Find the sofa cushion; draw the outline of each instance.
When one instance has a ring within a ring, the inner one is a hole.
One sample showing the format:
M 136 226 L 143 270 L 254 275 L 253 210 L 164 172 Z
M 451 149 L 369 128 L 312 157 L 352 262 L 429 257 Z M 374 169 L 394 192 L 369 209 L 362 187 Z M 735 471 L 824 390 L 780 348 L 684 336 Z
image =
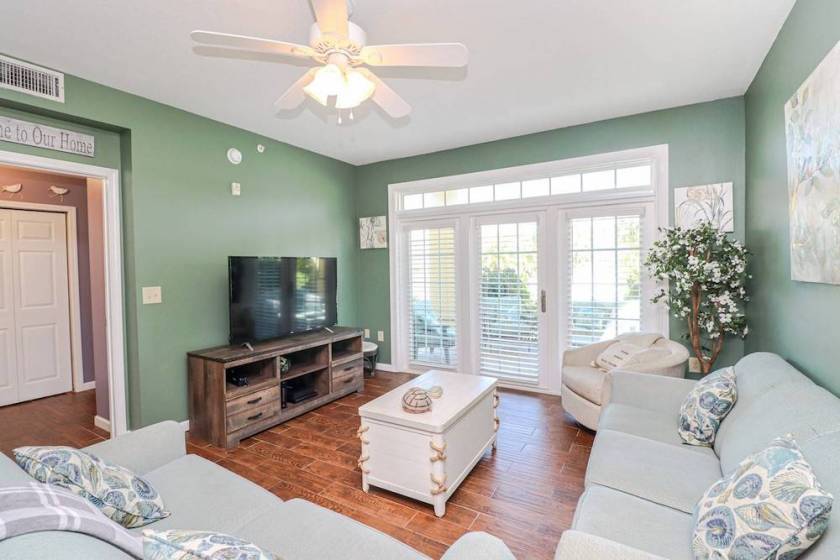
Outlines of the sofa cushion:
M 347 517 L 304 500 L 294 499 L 283 503 L 277 503 L 264 515 L 253 518 L 236 532 L 236 536 L 250 541 L 284 558 L 298 560 L 320 560 L 339 557 L 343 560 L 397 559 L 404 560 L 429 560 L 408 546 L 378 531 Z
M 715 450 L 720 457 L 721 452 L 720 448 L 727 439 L 730 432 L 737 431 L 741 416 L 748 416 L 753 404 L 770 391 L 783 386 L 791 388 L 799 384 L 809 385 L 813 384 L 809 379 L 778 355 L 770 353 L 753 353 L 743 358 L 734 366 L 738 391 L 738 403 L 722 422 L 715 441 Z M 762 447 L 770 441 L 759 442 Z
M 706 455 L 714 456 L 714 452 L 709 447 L 691 446 L 686 446 L 674 428 L 678 417 L 676 413 L 668 413 L 640 408 L 635 406 L 617 403 L 611 403 L 603 410 L 599 424 L 599 430 L 612 430 L 672 445 Z
M 679 435 L 688 445 L 705 446 L 711 447 L 721 422 L 734 406 L 737 399 L 737 389 L 734 369 L 730 367 L 712 373 L 699 381 L 687 396 L 681 407 L 678 428 Z
M 829 492 L 837 499 L 840 495 L 840 440 L 840 430 L 831 433 L 816 437 L 807 442 L 800 445 L 801 452 L 813 469 L 814 473 L 824 489 Z M 835 511 L 829 519 L 829 526 L 821 540 L 807 552 L 807 560 L 835 560 L 840 558 L 840 512 Z
M 744 460 L 733 473 L 710 487 L 698 504 L 697 519 L 692 540 L 692 551 L 696 558 L 783 558 L 792 560 L 814 544 L 826 530 L 833 501 L 832 496 L 824 491 L 817 480 L 811 467 L 804 458 L 795 442 L 789 436 L 775 439 L 766 449 Z
M 775 438 L 789 434 L 801 445 L 822 434 L 840 429 L 840 400 L 829 392 L 809 382 L 784 384 L 770 390 L 748 405 L 741 413 L 734 424 L 730 426 L 725 435 L 720 432 L 719 437 L 725 437 L 718 447 L 722 471 L 727 474 L 736 468 L 739 463 L 749 456 L 763 449 Z M 736 406 L 736 411 L 744 403 L 739 402 Z
M 196 455 L 186 455 L 146 474 L 146 478 L 157 488 L 172 514 L 169 518 L 159 521 L 149 528 L 156 530 L 176 529 L 197 529 L 227 533 L 239 536 L 238 530 L 247 523 L 282 502 L 279 498 L 257 485 L 226 469 Z
M 710 450 L 708 454 L 698 454 L 685 446 L 677 446 L 601 428 L 598 433 L 590 457 L 585 480 L 586 485 L 598 484 L 691 514 L 705 490 L 722 477 L 718 460 Z
M 594 367 L 576 366 L 564 366 L 562 374 L 562 383 L 578 395 L 596 404 L 601 405 L 603 391 L 606 375 L 604 372 Z
M 689 514 L 615 490 L 593 484 L 583 494 L 578 504 L 573 523 L 573 529 L 607 539 L 672 560 L 691 560 L 689 545 L 692 528 L 692 518 Z
M 88 500 L 114 521 L 128 528 L 140 527 L 169 516 L 169 512 L 165 510 L 163 500 L 153 485 L 128 469 L 105 461 L 87 452 L 69 447 L 51 446 L 23 447 L 14 449 L 15 461 L 36 480 L 65 489 Z
M 72 560 L 137 560 L 135 557 L 108 543 L 82 534 L 64 531 L 44 531 L 6 539 L 0 540 L 0 557 L 4 560 Z

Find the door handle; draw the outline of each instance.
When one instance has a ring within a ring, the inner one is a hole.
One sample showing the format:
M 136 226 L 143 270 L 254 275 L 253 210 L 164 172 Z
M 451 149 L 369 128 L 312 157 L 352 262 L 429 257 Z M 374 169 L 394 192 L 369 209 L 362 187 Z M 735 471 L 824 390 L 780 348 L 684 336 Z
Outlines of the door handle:
M 546 312 L 546 292 L 545 290 L 541 290 L 540 300 L 541 302 L 541 312 L 544 313 Z

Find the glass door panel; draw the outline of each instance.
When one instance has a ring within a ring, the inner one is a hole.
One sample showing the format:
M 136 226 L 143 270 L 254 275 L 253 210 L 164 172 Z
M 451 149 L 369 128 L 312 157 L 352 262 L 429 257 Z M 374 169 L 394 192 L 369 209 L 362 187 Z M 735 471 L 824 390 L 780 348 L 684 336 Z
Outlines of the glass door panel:
M 539 382 L 541 359 L 541 321 L 540 240 L 538 220 L 502 220 L 490 223 L 483 219 L 478 226 L 476 244 L 479 253 L 478 312 L 478 353 L 479 373 L 518 383 L 535 384 Z

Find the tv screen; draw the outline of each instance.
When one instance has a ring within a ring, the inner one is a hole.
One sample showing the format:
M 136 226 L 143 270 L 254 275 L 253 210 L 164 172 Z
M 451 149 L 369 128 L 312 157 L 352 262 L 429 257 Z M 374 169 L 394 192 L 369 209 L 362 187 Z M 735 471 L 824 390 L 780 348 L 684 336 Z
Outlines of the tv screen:
M 249 342 L 256 342 L 335 325 L 337 320 L 336 292 L 337 280 L 337 263 L 335 258 L 261 257 L 247 257 L 231 256 L 229 262 L 230 342 L 234 344 Z

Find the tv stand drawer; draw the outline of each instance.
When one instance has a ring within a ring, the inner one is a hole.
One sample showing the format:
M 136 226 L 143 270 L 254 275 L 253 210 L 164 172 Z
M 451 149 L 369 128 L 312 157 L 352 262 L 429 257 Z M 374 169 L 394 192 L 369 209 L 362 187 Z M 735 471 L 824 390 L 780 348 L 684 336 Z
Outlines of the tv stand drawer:
M 363 375 L 363 359 L 359 359 L 336 366 L 333 366 L 332 371 L 332 378 L 334 382 L 346 377 L 353 377 L 359 375 Z
M 228 415 L 226 421 L 226 428 L 228 433 L 234 432 L 254 423 L 261 422 L 278 415 L 280 410 L 280 404 L 279 399 L 275 401 L 263 406 L 245 410 L 236 414 Z
M 228 416 L 258 408 L 270 403 L 279 403 L 280 397 L 279 384 L 275 386 L 242 396 L 229 401 L 226 404 Z

